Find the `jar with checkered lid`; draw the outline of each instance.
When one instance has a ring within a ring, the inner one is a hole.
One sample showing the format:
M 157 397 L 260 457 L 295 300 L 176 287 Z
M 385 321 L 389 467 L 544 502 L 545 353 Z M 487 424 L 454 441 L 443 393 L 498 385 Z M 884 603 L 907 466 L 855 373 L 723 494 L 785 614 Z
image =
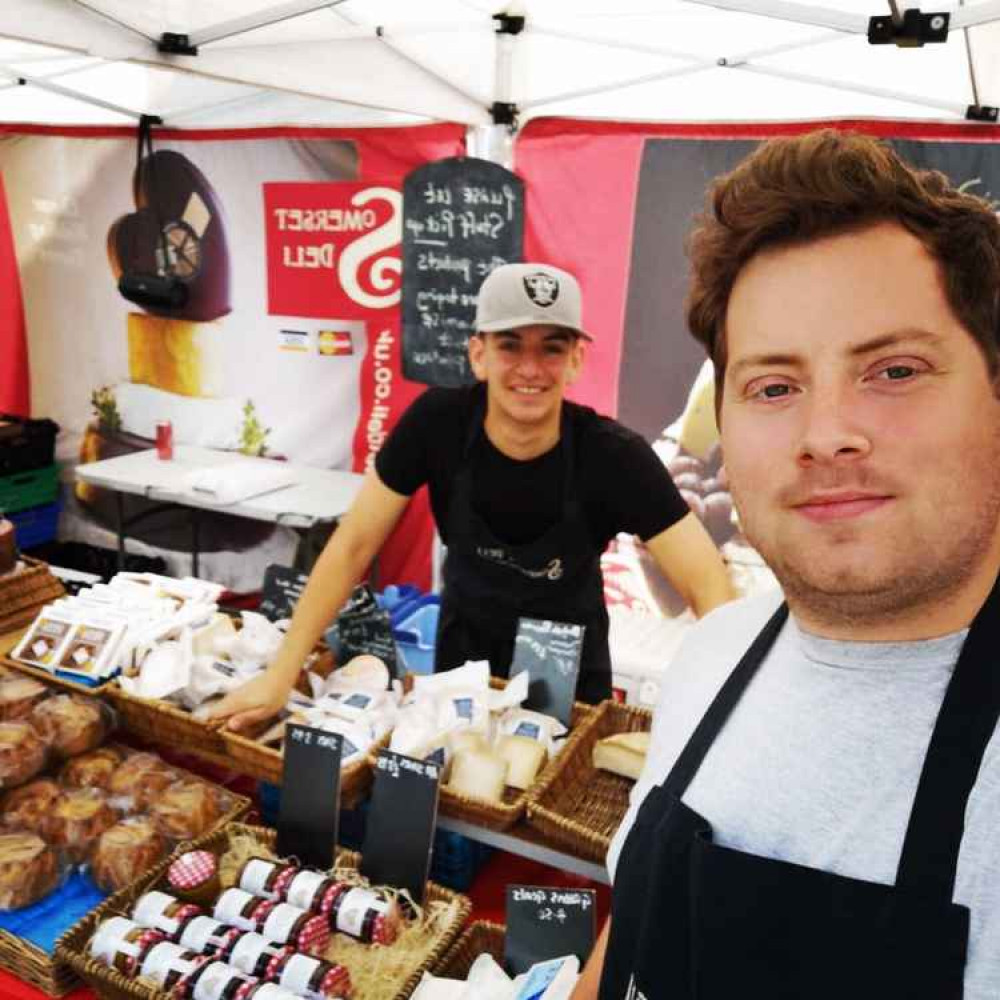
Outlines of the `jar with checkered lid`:
M 276 982 L 290 991 L 306 1000 L 336 1000 L 350 996 L 352 990 L 349 970 L 342 965 L 299 953 L 295 953 L 288 956 L 277 971 Z

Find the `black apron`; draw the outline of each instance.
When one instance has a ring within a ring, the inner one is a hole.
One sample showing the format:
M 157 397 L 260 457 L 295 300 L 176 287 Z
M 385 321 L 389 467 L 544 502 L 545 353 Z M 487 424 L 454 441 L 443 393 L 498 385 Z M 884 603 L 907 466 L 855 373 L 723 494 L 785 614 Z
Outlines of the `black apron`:
M 531 543 L 512 545 L 498 540 L 472 505 L 475 458 L 484 441 L 485 398 L 474 414 L 450 500 L 443 590 L 435 654 L 435 670 L 453 669 L 468 660 L 489 659 L 492 675 L 508 677 L 519 616 L 585 625 L 585 630 L 577 692 L 579 700 L 595 703 L 611 696 L 611 670 L 608 643 L 608 617 L 604 601 L 599 551 L 594 544 L 577 495 L 574 473 L 575 456 L 571 422 L 563 406 L 559 447 L 563 460 L 561 517 L 551 529 Z
M 894 887 L 747 854 L 715 844 L 711 824 L 680 801 L 702 760 L 776 638 L 788 614 L 784 605 L 764 628 L 721 689 L 663 784 L 648 794 L 624 843 L 614 887 L 612 927 L 600 989 L 600 1000 L 763 998 L 770 1000 L 901 1000 L 905 998 L 961 999 L 969 929 L 969 909 L 952 901 L 967 801 L 1000 712 L 1000 672 L 996 664 L 1000 586 L 996 585 L 972 625 L 938 714 L 909 819 Z

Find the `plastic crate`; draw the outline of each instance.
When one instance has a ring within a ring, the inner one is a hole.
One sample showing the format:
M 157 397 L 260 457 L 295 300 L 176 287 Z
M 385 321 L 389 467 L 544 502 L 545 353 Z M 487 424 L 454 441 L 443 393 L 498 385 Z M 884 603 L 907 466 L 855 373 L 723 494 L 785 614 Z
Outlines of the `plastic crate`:
M 8 518 L 14 526 L 17 545 L 22 550 L 51 541 L 57 537 L 59 515 L 61 511 L 61 502 L 56 502 L 10 514 Z
M 433 595 L 427 595 L 407 606 L 407 615 L 393 624 L 393 634 L 402 668 L 407 672 L 422 674 L 434 673 L 435 642 L 440 610 L 440 599 Z
M 0 413 L 0 475 L 7 475 L 53 465 L 55 458 L 55 439 L 60 426 L 50 419 L 31 419 Z
M 478 873 L 493 853 L 493 848 L 454 832 L 438 829 L 434 835 L 430 872 L 430 880 L 459 892 L 467 892 Z
M 59 468 L 56 463 L 42 468 L 31 470 L 0 477 L 0 511 L 9 513 L 56 502 L 59 494 Z

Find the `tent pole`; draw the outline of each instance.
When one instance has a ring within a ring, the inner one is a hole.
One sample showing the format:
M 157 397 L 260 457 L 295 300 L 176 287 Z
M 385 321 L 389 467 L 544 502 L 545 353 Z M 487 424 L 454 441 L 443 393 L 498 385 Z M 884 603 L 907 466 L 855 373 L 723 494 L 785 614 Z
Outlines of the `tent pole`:
M 86 0 L 72 0 L 73 3 L 104 19 L 118 27 L 126 30 L 154 44 L 156 39 L 148 35 L 137 27 L 129 23 L 102 10 L 98 7 Z
M 961 118 L 965 118 L 966 106 L 952 102 L 938 101 L 928 97 L 880 88 L 854 85 L 848 82 L 759 66 L 746 64 L 731 67 L 732 69 L 829 88 L 863 94 L 869 96 L 893 100 L 953 113 Z
M 0 72 L 20 80 L 29 85 L 75 100 L 138 120 L 143 116 L 143 112 L 138 111 L 108 102 L 76 90 L 59 85 L 44 77 L 39 76 L 27 75 L 21 71 L 5 66 L 0 66 Z
M 197 47 L 275 24 L 326 8 L 332 8 L 346 0 L 293 0 L 293 2 L 266 9 L 256 14 L 221 22 L 189 34 L 189 44 Z

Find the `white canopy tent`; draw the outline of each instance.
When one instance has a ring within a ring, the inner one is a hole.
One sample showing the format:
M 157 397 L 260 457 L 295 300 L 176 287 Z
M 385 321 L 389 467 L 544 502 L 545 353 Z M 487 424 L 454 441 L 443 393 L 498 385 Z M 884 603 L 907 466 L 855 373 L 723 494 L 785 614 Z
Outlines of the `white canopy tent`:
M 825 5 L 785 0 L 531 0 L 505 7 L 514 20 L 497 19 L 499 0 L 283 0 L 4 0 L 0 11 L 0 105 L 0 122 L 130 125 L 141 114 L 157 115 L 167 127 L 192 128 L 274 125 L 369 125 L 445 120 L 477 127 L 493 123 L 492 109 L 516 108 L 519 125 L 538 115 L 626 120 L 727 122 L 843 117 L 875 117 L 964 121 L 968 107 L 1000 105 L 1000 0 L 925 0 L 926 13 L 948 15 L 946 41 L 914 47 L 869 43 L 867 35 L 873 15 L 889 26 L 897 5 L 880 0 L 830 0 Z M 161 51 L 186 45 L 196 54 Z M 925 17 L 934 30 L 942 23 Z

